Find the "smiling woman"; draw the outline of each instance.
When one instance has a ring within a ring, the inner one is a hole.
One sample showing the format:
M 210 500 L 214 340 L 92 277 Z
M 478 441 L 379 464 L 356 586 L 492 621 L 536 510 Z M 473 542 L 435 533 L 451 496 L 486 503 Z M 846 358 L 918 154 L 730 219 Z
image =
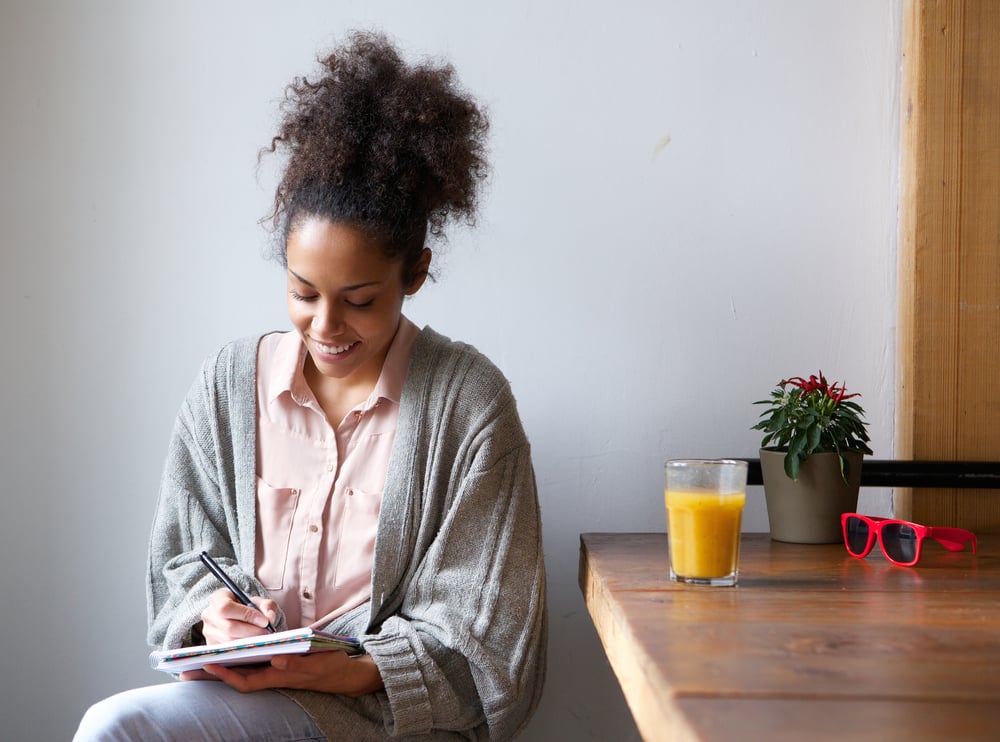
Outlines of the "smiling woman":
M 287 240 L 287 259 L 289 286 L 288 313 L 306 348 L 305 377 L 331 423 L 337 424 L 348 411 L 367 397 L 375 386 L 400 321 L 404 296 L 416 293 L 423 283 L 431 256 L 429 249 L 423 248 L 416 264 L 404 276 L 403 258 L 387 258 L 377 244 L 356 227 L 318 217 L 302 218 Z
M 509 385 L 499 370 L 475 349 L 414 325 L 402 313 L 404 299 L 422 288 L 433 257 L 427 245 L 456 216 L 471 222 L 486 164 L 482 154 L 487 121 L 470 97 L 458 90 L 450 66 L 408 66 L 383 36 L 358 33 L 322 61 L 320 78 L 291 84 L 283 122 L 268 151 L 286 150 L 289 157 L 271 218 L 279 238 L 277 255 L 288 271 L 288 313 L 295 331 L 250 337 L 229 344 L 206 360 L 181 408 L 167 455 L 150 545 L 148 575 L 149 643 L 160 650 L 264 634 L 268 620 L 280 630 L 307 626 L 358 637 L 365 653 L 355 658 L 338 651 L 276 658 L 262 668 L 213 666 L 180 675 L 184 682 L 128 691 L 96 704 L 83 718 L 76 739 L 377 739 L 421 735 L 423 739 L 510 738 L 528 721 L 542 692 L 546 641 L 545 582 L 539 513 L 530 450 Z M 210 554 L 257 607 L 238 603 L 201 565 L 200 552 Z

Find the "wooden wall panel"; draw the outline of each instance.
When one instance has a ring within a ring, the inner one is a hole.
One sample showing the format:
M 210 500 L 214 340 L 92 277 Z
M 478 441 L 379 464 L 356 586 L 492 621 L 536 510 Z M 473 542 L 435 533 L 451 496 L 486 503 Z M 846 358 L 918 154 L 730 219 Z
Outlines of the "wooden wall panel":
M 995 0 L 909 0 L 904 4 L 901 154 L 901 177 L 897 431 L 897 458 L 956 460 L 1000 460 L 1000 169 L 1000 3 Z M 897 492 L 895 510 L 899 516 L 934 525 L 956 525 L 983 531 L 1000 531 L 1000 491 L 913 490 Z

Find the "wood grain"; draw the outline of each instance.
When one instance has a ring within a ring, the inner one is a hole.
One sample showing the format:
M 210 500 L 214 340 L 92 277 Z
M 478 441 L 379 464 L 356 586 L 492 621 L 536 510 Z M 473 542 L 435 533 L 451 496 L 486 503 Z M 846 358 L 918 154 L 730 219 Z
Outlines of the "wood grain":
M 996 356 L 1000 346 L 1000 43 L 1000 3 L 990 0 L 910 0 L 904 4 L 901 148 L 901 178 L 896 456 L 903 459 L 1000 460 L 1000 400 Z M 1000 531 L 1000 497 L 991 491 L 897 490 L 895 506 L 898 516 L 934 525 L 955 525 L 979 531 Z
M 890 738 L 945 739 L 947 734 L 929 736 L 926 730 L 944 726 L 927 709 L 953 709 L 961 717 L 966 740 L 993 738 L 1000 723 L 1000 535 L 982 538 L 978 556 L 927 547 L 918 568 L 897 568 L 876 553 L 861 561 L 848 556 L 841 545 L 799 545 L 774 542 L 766 535 L 743 535 L 738 588 L 696 588 L 669 582 L 666 534 L 584 534 L 581 538 L 580 585 L 599 636 L 644 739 L 732 739 L 734 734 L 746 739 L 856 739 Z M 818 723 L 833 714 L 839 719 L 836 729 Z

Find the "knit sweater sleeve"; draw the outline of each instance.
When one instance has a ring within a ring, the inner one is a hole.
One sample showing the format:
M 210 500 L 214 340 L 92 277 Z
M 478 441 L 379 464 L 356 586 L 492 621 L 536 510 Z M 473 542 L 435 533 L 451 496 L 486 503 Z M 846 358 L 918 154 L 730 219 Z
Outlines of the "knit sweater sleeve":
M 198 642 L 196 627 L 210 594 L 220 587 L 216 580 L 205 570 L 199 559 L 200 550 L 208 551 L 247 594 L 266 594 L 253 575 L 253 564 L 239 557 L 253 550 L 245 548 L 245 532 L 254 526 L 238 504 L 237 483 L 247 477 L 237 475 L 237 470 L 248 465 L 243 447 L 233 445 L 233 400 L 230 393 L 238 360 L 232 344 L 205 361 L 180 408 L 168 447 L 149 544 L 147 571 L 148 644 L 160 648 L 173 648 Z
M 389 538 L 399 538 L 391 552 L 400 556 L 395 566 L 403 575 L 394 595 L 373 595 L 385 617 L 364 642 L 385 682 L 384 709 L 386 730 L 394 736 L 441 730 L 486 732 L 491 739 L 508 739 L 524 725 L 537 703 L 543 684 L 546 634 L 545 581 L 539 509 L 529 448 L 508 383 L 490 363 L 465 345 L 466 350 L 438 357 L 424 394 L 421 424 L 416 427 L 423 446 L 404 438 L 402 447 L 412 453 L 401 462 L 410 473 L 406 506 L 382 511 L 378 547 L 385 553 Z

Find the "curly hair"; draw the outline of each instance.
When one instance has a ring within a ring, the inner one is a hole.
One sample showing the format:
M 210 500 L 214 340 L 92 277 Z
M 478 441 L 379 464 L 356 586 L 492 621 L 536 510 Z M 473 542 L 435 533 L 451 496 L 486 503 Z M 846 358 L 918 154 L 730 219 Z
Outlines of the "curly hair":
M 355 31 L 346 42 L 322 59 L 320 79 L 296 78 L 286 90 L 280 129 L 260 155 L 280 151 L 288 156 L 282 178 L 276 190 L 273 211 L 268 217 L 278 234 L 277 252 L 282 264 L 287 264 L 286 241 L 301 219 L 314 216 L 355 225 L 380 244 L 389 258 L 402 257 L 406 270 L 417 260 L 428 238 L 442 239 L 446 223 L 457 218 L 474 225 L 478 202 L 478 187 L 489 171 L 484 146 L 489 125 L 486 114 L 458 87 L 452 65 L 427 63 L 409 66 L 383 34 Z

